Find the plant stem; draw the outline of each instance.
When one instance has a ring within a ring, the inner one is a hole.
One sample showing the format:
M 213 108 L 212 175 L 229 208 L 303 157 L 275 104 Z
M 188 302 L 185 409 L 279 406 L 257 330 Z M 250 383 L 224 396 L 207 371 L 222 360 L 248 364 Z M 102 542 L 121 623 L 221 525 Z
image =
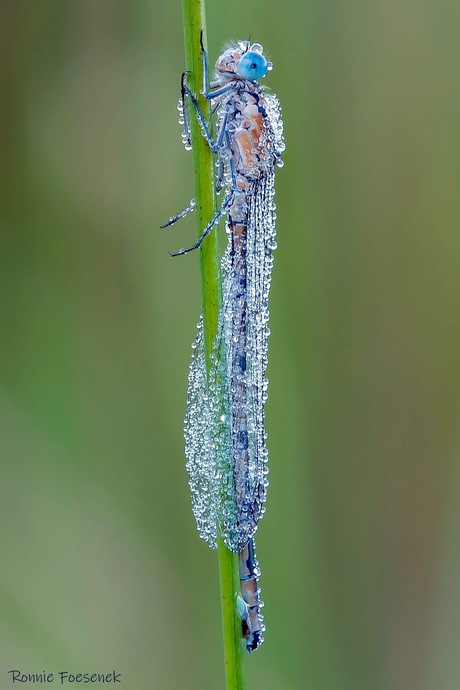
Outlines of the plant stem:
M 226 690 L 244 690 L 243 656 L 245 652 L 241 632 L 241 623 L 237 611 L 236 599 L 239 589 L 238 555 L 230 552 L 219 537 L 218 548 L 226 681 Z M 201 93 L 203 82 L 203 69 L 200 40 L 201 30 L 203 43 L 206 48 L 206 28 L 204 0 L 182 0 L 187 78 L 187 83 L 196 97 L 199 105 L 206 119 L 210 122 L 210 104 Z M 217 230 L 213 231 L 204 241 L 200 251 L 203 303 L 203 319 L 208 369 L 210 365 L 210 356 L 216 336 L 221 300 L 220 256 Z M 192 112 L 190 119 L 194 166 L 196 210 L 199 236 L 215 211 L 214 164 L 211 151 L 208 144 L 202 135 L 199 125 Z
M 246 686 L 245 682 L 243 657 L 246 653 L 242 639 L 242 633 L 241 620 L 238 615 L 237 610 L 236 598 L 239 588 L 239 570 L 238 555 L 229 551 L 220 537 L 218 544 L 219 568 L 224 647 L 226 680 L 227 690 L 244 690 Z

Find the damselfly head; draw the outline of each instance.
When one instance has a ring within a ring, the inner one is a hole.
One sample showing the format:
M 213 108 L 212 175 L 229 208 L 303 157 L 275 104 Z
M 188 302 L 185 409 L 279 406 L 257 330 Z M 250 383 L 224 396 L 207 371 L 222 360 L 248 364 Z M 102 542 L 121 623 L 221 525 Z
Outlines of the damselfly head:
M 267 72 L 273 68 L 273 64 L 267 60 L 263 53 L 263 47 L 257 43 L 250 44 L 250 41 L 239 41 L 237 44 L 230 47 L 219 57 L 216 63 L 216 71 L 219 76 L 229 79 L 239 78 L 245 80 L 251 81 L 258 80 L 266 76 Z

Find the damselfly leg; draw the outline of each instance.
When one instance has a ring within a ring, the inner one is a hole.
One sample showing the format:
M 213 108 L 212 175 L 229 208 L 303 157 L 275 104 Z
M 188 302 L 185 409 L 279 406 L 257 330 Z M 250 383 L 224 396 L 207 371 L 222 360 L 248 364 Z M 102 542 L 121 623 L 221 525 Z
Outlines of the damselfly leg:
M 187 215 L 195 210 L 196 206 L 196 201 L 192 198 L 189 205 L 184 210 L 172 217 L 164 224 L 159 227 L 163 229 L 172 225 Z
M 194 244 L 187 248 L 183 248 L 176 252 L 167 252 L 173 257 L 186 254 L 199 248 L 206 237 L 209 235 L 213 228 L 219 221 L 224 214 L 231 203 L 233 198 L 233 190 L 228 194 L 225 198 L 221 207 L 214 215 L 211 219 L 198 240 Z

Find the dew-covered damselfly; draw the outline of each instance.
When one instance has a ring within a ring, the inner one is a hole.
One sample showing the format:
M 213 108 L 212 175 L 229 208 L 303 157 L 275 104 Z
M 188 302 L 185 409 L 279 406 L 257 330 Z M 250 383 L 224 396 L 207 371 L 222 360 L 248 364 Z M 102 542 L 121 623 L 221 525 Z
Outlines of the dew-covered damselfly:
M 209 84 L 206 51 L 202 48 L 204 75 L 203 94 L 211 103 L 212 113 L 216 113 L 216 137 L 211 136 L 212 124 L 206 120 L 184 74 L 181 81 L 180 122 L 183 126 L 182 138 L 186 149 L 191 149 L 190 117 L 197 117 L 202 133 L 215 155 L 218 172 L 215 190 L 223 196 L 219 209 L 209 221 L 196 243 L 171 255 L 177 256 L 198 248 L 222 216 L 226 215 L 228 245 L 222 260 L 222 302 L 211 367 L 207 369 L 202 318 L 199 323 L 189 375 L 185 432 L 187 467 L 192 496 L 192 505 L 200 536 L 215 548 L 220 535 L 230 551 L 239 553 L 241 590 L 240 609 L 242 632 L 248 651 L 253 651 L 262 643 L 264 629 L 258 585 L 259 569 L 255 554 L 254 535 L 263 513 L 267 487 L 267 453 L 264 406 L 267 398 L 267 368 L 268 304 L 275 240 L 274 167 L 282 165 L 281 155 L 284 149 L 282 121 L 278 99 L 258 83 L 272 68 L 260 44 L 241 41 L 229 46 L 217 60 L 214 80 Z M 163 227 L 168 227 L 195 209 L 193 198 L 188 207 L 168 221 Z

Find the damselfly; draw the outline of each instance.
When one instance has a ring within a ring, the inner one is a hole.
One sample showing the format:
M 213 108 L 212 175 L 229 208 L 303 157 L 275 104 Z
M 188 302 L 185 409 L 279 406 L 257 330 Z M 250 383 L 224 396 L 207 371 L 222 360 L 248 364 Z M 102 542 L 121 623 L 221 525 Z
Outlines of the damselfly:
M 260 44 L 241 41 L 227 48 L 217 60 L 214 82 L 208 83 L 207 52 L 202 48 L 204 75 L 203 95 L 211 101 L 212 113 L 217 112 L 215 138 L 183 74 L 179 107 L 185 147 L 191 149 L 189 118 L 196 115 L 203 135 L 216 156 L 218 171 L 216 190 L 224 190 L 223 201 L 195 244 L 171 255 L 176 256 L 198 248 L 223 215 L 227 216 L 228 246 L 222 259 L 223 297 L 211 368 L 207 371 L 202 319 L 199 324 L 189 378 L 185 433 L 187 465 L 192 496 L 192 505 L 200 536 L 215 548 L 219 534 L 229 549 L 240 554 L 241 603 L 242 629 L 248 651 L 253 651 L 262 643 L 264 629 L 258 585 L 259 570 L 254 547 L 254 535 L 263 513 L 267 486 L 267 457 L 264 407 L 267 397 L 267 378 L 268 303 L 275 239 L 274 168 L 282 165 L 281 156 L 284 146 L 279 100 L 257 83 L 272 67 Z M 195 209 L 193 198 L 188 207 L 165 224 L 171 225 Z

